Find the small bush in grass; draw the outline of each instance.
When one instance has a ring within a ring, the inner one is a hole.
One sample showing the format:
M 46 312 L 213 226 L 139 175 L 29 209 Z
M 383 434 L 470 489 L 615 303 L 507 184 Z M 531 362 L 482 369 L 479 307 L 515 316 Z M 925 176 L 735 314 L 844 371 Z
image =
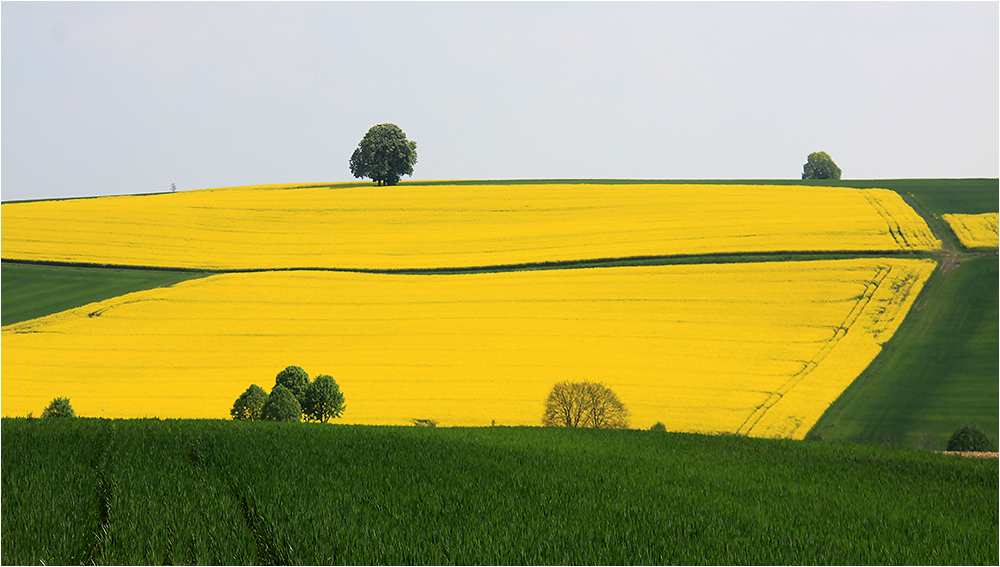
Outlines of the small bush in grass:
M 41 415 L 42 418 L 58 417 L 77 417 L 72 407 L 68 398 L 60 397 L 56 397 L 48 406 Z
M 650 427 L 650 431 L 657 432 L 665 432 L 666 428 L 664 424 L 663 423 L 659 421 L 655 423 Z
M 956 430 L 951 437 L 947 446 L 947 451 L 966 452 L 982 452 L 989 451 L 992 447 L 991 441 L 986 432 L 973 425 L 964 425 Z

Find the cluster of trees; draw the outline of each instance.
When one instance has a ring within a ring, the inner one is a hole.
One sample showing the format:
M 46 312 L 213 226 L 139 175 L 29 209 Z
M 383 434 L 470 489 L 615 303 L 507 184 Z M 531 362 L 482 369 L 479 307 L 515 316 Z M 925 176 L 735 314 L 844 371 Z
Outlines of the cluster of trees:
M 304 419 L 324 423 L 330 419 L 340 417 L 346 407 L 343 395 L 334 379 L 328 375 L 319 375 L 311 382 L 308 375 L 301 367 L 289 366 L 277 374 L 274 386 L 269 394 L 255 384 L 251 385 L 234 403 L 230 413 L 234 420 L 262 420 L 298 422 Z

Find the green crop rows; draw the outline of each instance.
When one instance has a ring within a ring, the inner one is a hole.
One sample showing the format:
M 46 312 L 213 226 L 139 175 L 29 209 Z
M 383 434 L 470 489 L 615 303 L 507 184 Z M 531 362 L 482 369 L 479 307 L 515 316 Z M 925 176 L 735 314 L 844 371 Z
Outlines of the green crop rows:
M 3 287 L 2 300 L 2 325 L 7 325 L 25 320 L 43 316 L 136 291 L 174 284 L 185 280 L 207 275 L 201 272 L 162 270 L 130 270 L 38 265 L 5 262 L 0 265 L 0 279 Z
M 1000 350 L 998 346 L 998 258 L 994 256 L 967 258 L 945 277 L 937 277 L 929 286 L 933 286 L 916 305 L 883 351 L 826 412 L 812 430 L 812 435 L 828 440 L 842 440 L 863 443 L 896 444 L 943 451 L 951 434 L 963 424 L 976 425 L 996 441 L 999 430 L 997 401 L 1000 397 L 998 386 Z
M 188 564 L 673 564 L 995 564 L 998 552 L 997 460 L 973 459 L 895 448 L 631 431 L 501 428 L 364 427 L 246 422 L 18 418 L 2 420 L 2 563 Z

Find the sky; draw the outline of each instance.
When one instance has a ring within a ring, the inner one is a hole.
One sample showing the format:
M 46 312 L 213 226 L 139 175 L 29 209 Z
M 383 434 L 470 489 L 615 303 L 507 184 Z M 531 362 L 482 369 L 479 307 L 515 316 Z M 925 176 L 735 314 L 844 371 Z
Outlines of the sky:
M 259 184 L 352 181 L 348 159 L 370 126 L 386 122 L 397 124 L 418 147 L 413 180 L 588 178 L 657 179 L 799 179 L 808 153 L 826 150 L 842 170 L 844 179 L 1000 177 L 1000 5 L 996 2 L 218 2 L 5 2 L 0 3 L 0 131 L 0 198 L 7 200 L 141 193 Z

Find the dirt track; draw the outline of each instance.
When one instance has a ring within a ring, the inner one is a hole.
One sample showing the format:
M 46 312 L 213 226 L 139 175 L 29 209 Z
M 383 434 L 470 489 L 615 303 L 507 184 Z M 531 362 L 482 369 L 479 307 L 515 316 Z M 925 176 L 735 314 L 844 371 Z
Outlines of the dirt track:
M 944 451 L 943 454 L 959 455 L 967 457 L 988 458 L 998 458 L 998 452 L 964 452 Z

